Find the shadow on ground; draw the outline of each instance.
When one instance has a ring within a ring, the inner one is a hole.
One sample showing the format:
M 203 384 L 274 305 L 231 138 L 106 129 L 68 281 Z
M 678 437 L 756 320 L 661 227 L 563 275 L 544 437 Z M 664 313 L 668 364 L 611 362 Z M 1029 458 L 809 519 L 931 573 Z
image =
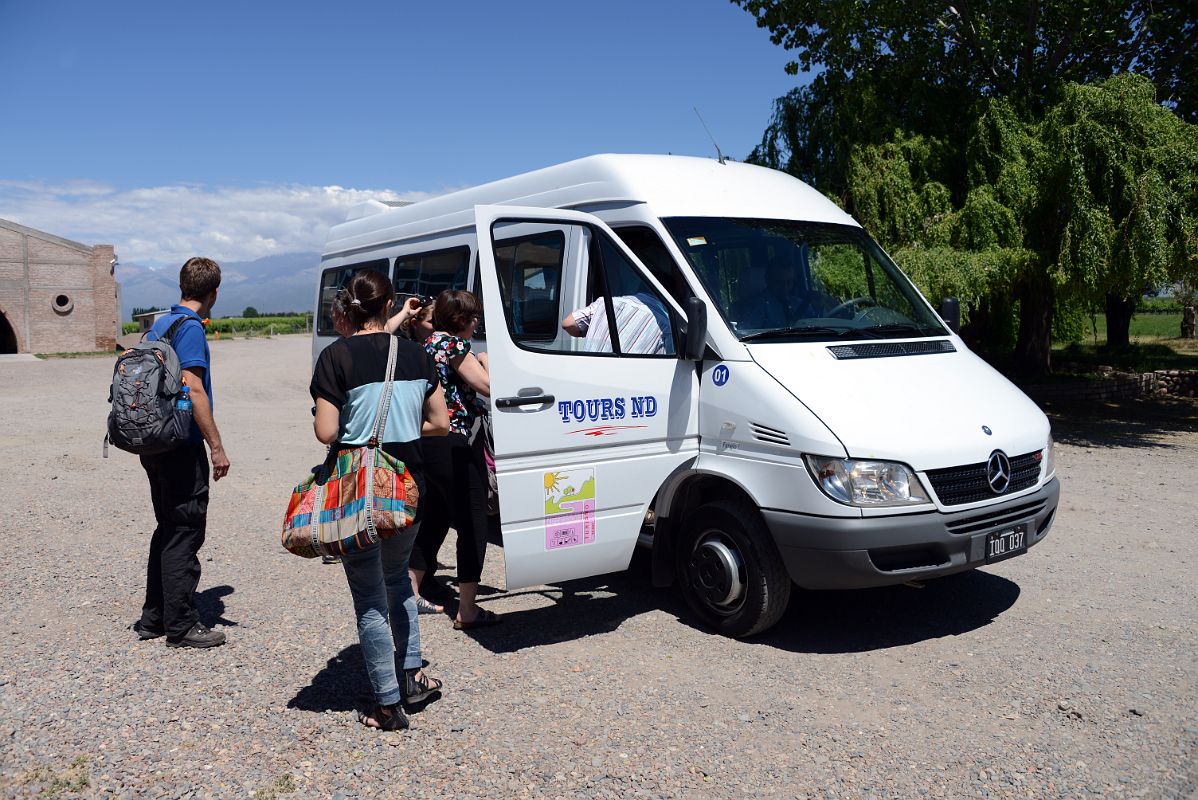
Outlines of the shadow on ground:
M 922 587 L 896 586 L 850 591 L 793 591 L 787 614 L 774 628 L 752 639 L 751 643 L 794 652 L 827 654 L 860 652 L 890 648 L 943 637 L 961 635 L 986 626 L 1014 605 L 1020 594 L 1019 585 L 1005 578 L 978 569 L 924 583 Z
M 236 627 L 238 623 L 225 618 L 225 604 L 223 599 L 234 592 L 233 586 L 222 585 L 209 588 L 195 595 L 196 607 L 200 620 L 209 627 L 221 626 L 230 627 Z
M 1044 410 L 1052 422 L 1054 439 L 1058 442 L 1085 447 L 1112 447 L 1157 448 L 1175 446 L 1160 439 L 1164 435 L 1198 432 L 1198 400 L 1191 398 L 1162 397 L 1158 398 L 1102 402 L 1044 404 Z
M 794 591 L 787 613 L 775 627 L 747 642 L 794 652 L 819 653 L 846 653 L 883 649 L 946 636 L 959 635 L 985 626 L 1015 604 L 1020 592 L 1019 586 L 1008 579 L 982 571 L 974 570 L 923 584 L 923 588 L 900 586 L 841 592 Z M 544 589 L 528 590 L 553 600 L 551 605 L 505 613 L 502 626 L 466 632 L 482 646 L 497 653 L 533 648 L 615 631 L 627 619 L 658 608 L 677 616 L 678 623 L 711 634 L 686 607 L 676 589 L 651 589 L 649 555 L 639 550 L 629 571 L 563 583 Z
M 303 688 L 288 703 L 286 707 L 320 713 L 327 711 L 348 711 L 363 708 L 370 704 L 373 691 L 369 681 L 360 645 L 354 644 L 344 648 L 336 655 L 329 659 L 325 667 L 313 677 L 311 683 Z

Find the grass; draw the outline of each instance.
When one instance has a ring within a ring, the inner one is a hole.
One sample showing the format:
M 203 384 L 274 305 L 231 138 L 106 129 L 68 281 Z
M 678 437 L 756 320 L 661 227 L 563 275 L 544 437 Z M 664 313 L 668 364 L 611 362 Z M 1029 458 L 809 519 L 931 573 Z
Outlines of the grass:
M 34 355 L 40 359 L 65 359 L 102 357 L 111 357 L 118 351 L 99 350 L 101 351 L 83 351 L 52 353 L 38 353 Z
M 251 318 L 233 317 L 210 319 L 207 329 L 207 337 L 213 339 L 218 330 L 222 338 L 229 337 L 263 335 L 276 334 L 305 333 L 310 331 L 311 321 L 307 315 L 299 314 L 295 315 L 264 316 Z M 139 332 L 138 323 L 128 322 L 122 324 L 122 335 Z
M 1138 339 L 1179 338 L 1182 318 L 1181 313 L 1164 313 L 1162 314 L 1137 314 L 1132 318 L 1129 330 L 1129 337 L 1134 342 Z M 1089 328 L 1083 342 L 1093 344 L 1106 343 L 1106 315 L 1098 314 L 1093 319 L 1093 324 Z
M 22 787 L 37 791 L 36 797 L 45 798 L 54 798 L 64 793 L 75 794 L 90 786 L 90 775 L 87 765 L 89 758 L 85 756 L 79 756 L 69 765 L 60 769 L 45 765 L 36 767 L 22 775 L 18 782 Z
M 273 785 L 267 788 L 256 790 L 253 795 L 254 800 L 275 800 L 282 795 L 294 793 L 299 787 L 292 775 L 288 773 L 282 775 L 276 779 Z
M 1080 342 L 1054 344 L 1052 355 L 1054 373 L 1063 378 L 1076 377 L 1093 378 L 1104 373 L 1102 366 L 1125 372 L 1146 372 L 1164 370 L 1198 370 L 1198 339 L 1179 339 L 1181 314 L 1138 314 L 1132 319 L 1129 331 L 1130 344 L 1127 348 L 1111 349 L 1106 343 L 1106 323 L 1104 315 L 1097 315 L 1090 335 Z
M 273 334 L 300 333 L 306 332 L 310 323 L 305 315 L 258 317 L 248 318 L 219 318 L 211 319 L 208 328 L 208 336 L 212 337 L 217 330 L 223 336 L 257 335 L 270 334 L 273 328 Z

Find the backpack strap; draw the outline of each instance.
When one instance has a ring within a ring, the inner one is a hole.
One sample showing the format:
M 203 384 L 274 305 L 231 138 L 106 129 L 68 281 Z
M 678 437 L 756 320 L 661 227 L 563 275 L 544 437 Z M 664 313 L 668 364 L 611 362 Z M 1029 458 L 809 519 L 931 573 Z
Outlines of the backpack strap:
M 142 336 L 141 341 L 163 341 L 173 346 L 173 339 L 179 329 L 186 321 L 191 320 L 198 322 L 203 326 L 203 323 L 198 318 L 185 314 L 180 314 L 172 323 L 161 335 L 157 335 L 152 339 L 149 338 L 153 332 L 152 328 L 147 330 Z
M 199 320 L 189 315 L 181 314 L 167 329 L 158 339 L 158 341 L 163 341 L 173 346 L 173 339 L 177 332 L 186 321 L 191 320 L 199 322 Z

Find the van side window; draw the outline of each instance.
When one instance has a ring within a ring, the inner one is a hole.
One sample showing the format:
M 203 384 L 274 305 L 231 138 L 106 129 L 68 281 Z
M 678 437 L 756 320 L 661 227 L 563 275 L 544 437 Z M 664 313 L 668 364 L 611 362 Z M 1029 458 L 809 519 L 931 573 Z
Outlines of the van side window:
M 387 259 L 374 260 L 336 267 L 324 270 L 321 275 L 317 321 L 317 336 L 335 336 L 331 314 L 331 305 L 334 297 L 356 272 L 365 269 L 372 269 L 386 274 L 389 270 L 389 263 Z
M 474 276 L 473 285 L 471 291 L 481 304 L 483 297 L 480 266 L 478 254 L 476 251 L 473 260 L 473 268 Z M 473 339 L 484 341 L 486 340 L 486 336 L 485 317 L 478 321 L 477 327 L 475 329 Z
M 544 224 L 511 220 L 509 227 L 535 231 L 523 236 L 494 239 L 493 247 L 506 322 L 515 344 L 525 349 L 557 353 L 673 357 L 676 351 L 674 321 L 664 300 L 610 236 L 585 224 L 554 223 Z M 564 265 L 567 254 L 574 269 L 564 275 Z
M 396 258 L 393 280 L 397 296 L 417 295 L 434 297 L 446 289 L 465 289 L 468 275 L 470 250 L 466 245 L 442 250 L 402 255 Z
M 668 308 L 660 296 L 613 242 L 601 233 L 592 232 L 590 252 L 590 273 L 588 277 L 588 307 L 573 312 L 590 316 L 588 329 L 585 333 L 585 350 L 589 352 L 616 353 L 623 355 L 672 357 L 675 353 L 673 324 Z
M 687 298 L 693 294 L 675 261 L 656 232 L 648 226 L 639 225 L 616 228 L 615 232 L 627 247 L 631 250 L 650 272 L 667 290 L 680 305 L 685 307 Z
M 494 252 L 501 294 L 509 330 L 515 342 L 543 349 L 558 337 L 559 301 L 563 259 L 565 248 L 565 237 L 561 230 L 551 230 L 531 235 L 495 241 Z

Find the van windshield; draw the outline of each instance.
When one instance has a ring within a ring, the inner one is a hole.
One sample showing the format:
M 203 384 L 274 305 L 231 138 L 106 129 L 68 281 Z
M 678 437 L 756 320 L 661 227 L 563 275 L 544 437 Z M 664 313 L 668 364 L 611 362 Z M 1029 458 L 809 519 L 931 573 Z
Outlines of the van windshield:
M 782 220 L 705 217 L 675 217 L 662 220 L 727 322 L 741 341 L 829 340 L 914 338 L 946 335 L 945 326 L 894 263 L 863 230 L 855 226 Z

